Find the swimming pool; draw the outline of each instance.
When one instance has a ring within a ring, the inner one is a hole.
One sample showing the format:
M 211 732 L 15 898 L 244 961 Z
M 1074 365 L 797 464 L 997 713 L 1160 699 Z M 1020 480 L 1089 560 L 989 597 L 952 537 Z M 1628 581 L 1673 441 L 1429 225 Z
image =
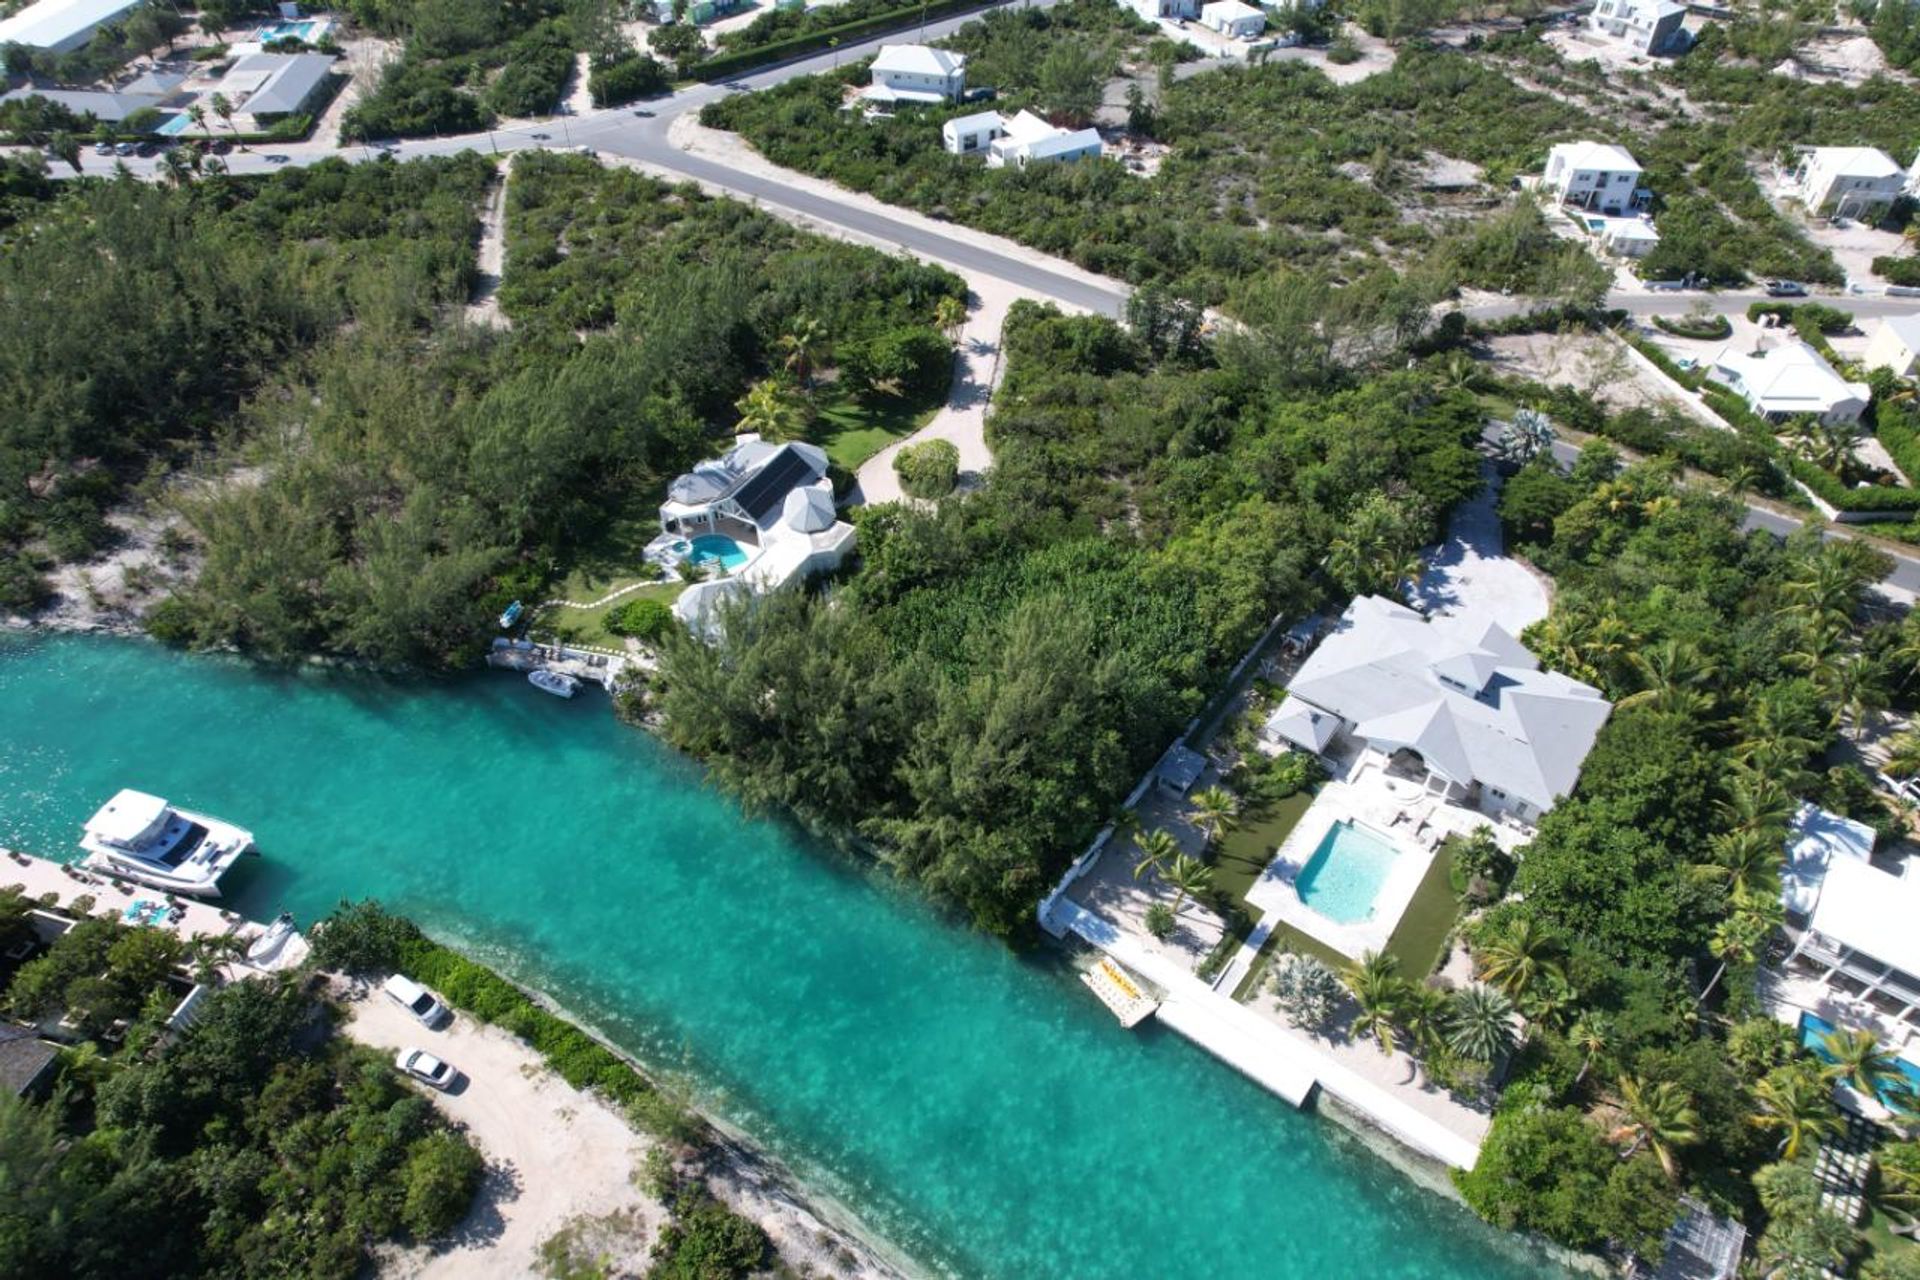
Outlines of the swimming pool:
M 1836 1060 L 1823 1043 L 1824 1037 L 1837 1030 L 1833 1023 L 1812 1013 L 1803 1011 L 1799 1021 L 1800 1038 L 1802 1045 L 1823 1061 L 1831 1064 Z M 1902 1057 L 1896 1059 L 1896 1064 L 1906 1081 L 1905 1089 L 1909 1094 L 1920 1093 L 1920 1066 Z M 1901 1087 L 1896 1084 L 1883 1088 L 1879 1092 L 1881 1102 L 1891 1103 L 1894 1094 Z
M 1294 884 L 1301 901 L 1321 915 L 1343 924 L 1358 923 L 1372 918 L 1376 898 L 1398 854 L 1394 846 L 1367 830 L 1345 819 L 1332 823 Z
M 281 39 L 294 38 L 310 44 L 317 42 L 331 30 L 332 21 L 322 18 L 294 21 L 284 21 L 261 28 L 255 34 L 255 39 L 262 44 Z
M 730 572 L 742 566 L 751 558 L 749 550 L 730 537 L 717 534 L 701 534 L 692 539 L 682 554 L 696 565 L 717 562 L 726 570 Z

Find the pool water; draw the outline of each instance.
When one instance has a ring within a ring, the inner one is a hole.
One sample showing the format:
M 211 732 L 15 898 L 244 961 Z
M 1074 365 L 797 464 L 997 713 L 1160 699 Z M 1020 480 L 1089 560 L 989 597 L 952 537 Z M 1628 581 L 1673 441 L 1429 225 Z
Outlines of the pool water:
M 1422 1190 L 1330 1120 L 1296 1110 L 1153 1021 L 1124 1031 L 1049 948 L 1018 954 L 937 910 L 891 875 L 847 859 L 787 824 L 752 818 L 708 784 L 697 765 L 616 720 L 598 695 L 556 700 L 496 672 L 418 681 L 341 671 L 279 670 L 104 637 L 17 638 L 0 633 L 0 846 L 70 857 L 82 822 L 115 790 L 132 785 L 248 826 L 262 850 L 231 874 L 227 904 L 263 920 L 284 909 L 309 922 L 344 896 L 377 896 L 519 979 L 543 988 L 625 1047 L 685 1075 L 701 1099 L 761 1139 L 811 1184 L 830 1190 L 937 1275 L 1000 1280 L 1208 1280 L 1237 1270 L 1269 1280 L 1568 1280 L 1524 1239 L 1494 1232 L 1457 1203 Z
M 324 18 L 299 21 L 282 22 L 262 28 L 255 33 L 255 39 L 263 44 L 280 39 L 295 38 L 310 44 L 321 38 L 331 26 Z
M 1824 1062 L 1831 1064 L 1835 1060 L 1822 1041 L 1836 1029 L 1835 1025 L 1813 1013 L 1803 1011 L 1800 1018 L 1800 1038 L 1803 1046 Z M 1896 1065 L 1906 1081 L 1905 1092 L 1910 1095 L 1920 1093 L 1920 1066 L 1902 1057 L 1896 1059 Z M 1891 1104 L 1902 1087 L 1896 1083 L 1882 1088 L 1879 1092 L 1881 1102 Z
M 1339 923 L 1352 924 L 1369 920 L 1373 914 L 1375 900 L 1398 854 L 1392 845 L 1348 820 L 1341 820 L 1330 827 L 1294 884 L 1301 901 L 1320 914 Z
M 718 561 L 722 567 L 730 572 L 744 565 L 750 558 L 749 551 L 731 537 L 715 534 L 703 534 L 691 539 L 688 557 L 695 565 Z

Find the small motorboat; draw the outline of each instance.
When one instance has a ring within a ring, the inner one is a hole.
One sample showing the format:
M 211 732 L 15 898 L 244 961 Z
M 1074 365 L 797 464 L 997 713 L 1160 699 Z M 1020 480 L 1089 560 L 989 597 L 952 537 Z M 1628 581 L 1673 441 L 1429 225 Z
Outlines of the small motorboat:
M 295 922 L 292 914 L 283 912 L 268 927 L 248 948 L 245 959 L 254 966 L 264 966 L 275 958 L 295 931 Z
M 564 698 L 572 698 L 579 687 L 579 680 L 570 675 L 542 668 L 529 673 L 528 679 L 531 684 L 545 692 Z
M 511 629 L 518 621 L 524 612 L 524 608 L 521 601 L 515 599 L 499 617 L 499 627 L 504 630 Z

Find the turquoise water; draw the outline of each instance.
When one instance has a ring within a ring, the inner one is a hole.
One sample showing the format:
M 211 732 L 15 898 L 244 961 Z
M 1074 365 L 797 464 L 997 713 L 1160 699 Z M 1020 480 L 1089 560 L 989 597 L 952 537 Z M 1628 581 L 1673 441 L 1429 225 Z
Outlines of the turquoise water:
M 1836 1060 L 1824 1042 L 1824 1038 L 1836 1030 L 1835 1024 L 1815 1014 L 1803 1011 L 1800 1018 L 1800 1037 L 1802 1045 L 1823 1061 L 1831 1064 Z M 1878 1090 L 1880 1101 L 1890 1104 L 1898 1097 L 1920 1095 L 1920 1066 L 1902 1057 L 1895 1060 L 1895 1064 L 1901 1075 L 1903 1081 L 1887 1083 Z
M 746 563 L 750 554 L 733 538 L 717 534 L 702 534 L 692 539 L 690 546 L 690 559 L 696 564 L 717 560 L 726 570 L 731 571 Z
M 376 895 L 559 997 L 627 1046 L 693 1076 L 707 1099 L 917 1257 L 961 1276 L 1164 1280 L 1254 1273 L 1268 1280 L 1517 1280 L 1561 1273 L 1382 1163 L 1330 1121 L 1301 1114 L 1155 1026 L 1124 1032 L 1050 955 L 1019 958 L 773 822 L 746 820 L 686 762 L 612 719 L 600 698 L 551 699 L 504 675 L 415 684 L 361 676 L 264 673 L 233 660 L 184 657 L 138 643 L 77 637 L 0 642 L 0 845 L 64 854 L 101 798 L 131 785 L 252 827 L 264 852 L 234 873 L 232 899 L 256 917 L 285 906 L 308 920 L 344 895 Z
M 1332 824 L 1295 882 L 1301 900 L 1318 913 L 1340 923 L 1359 923 L 1372 917 L 1377 896 L 1398 853 L 1390 844 L 1350 821 L 1343 820 Z

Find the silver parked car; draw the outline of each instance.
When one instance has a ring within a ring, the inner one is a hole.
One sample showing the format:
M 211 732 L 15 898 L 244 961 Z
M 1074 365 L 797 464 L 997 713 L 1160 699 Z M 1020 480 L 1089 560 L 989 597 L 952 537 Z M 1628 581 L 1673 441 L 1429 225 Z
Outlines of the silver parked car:
M 401 1049 L 396 1055 L 395 1065 L 398 1070 L 437 1089 L 448 1089 L 458 1077 L 458 1072 L 451 1065 L 422 1049 L 409 1047 Z
M 451 1021 L 451 1012 L 433 993 L 404 975 L 394 974 L 384 981 L 383 989 L 388 996 L 397 1002 L 425 1026 L 432 1029 Z

